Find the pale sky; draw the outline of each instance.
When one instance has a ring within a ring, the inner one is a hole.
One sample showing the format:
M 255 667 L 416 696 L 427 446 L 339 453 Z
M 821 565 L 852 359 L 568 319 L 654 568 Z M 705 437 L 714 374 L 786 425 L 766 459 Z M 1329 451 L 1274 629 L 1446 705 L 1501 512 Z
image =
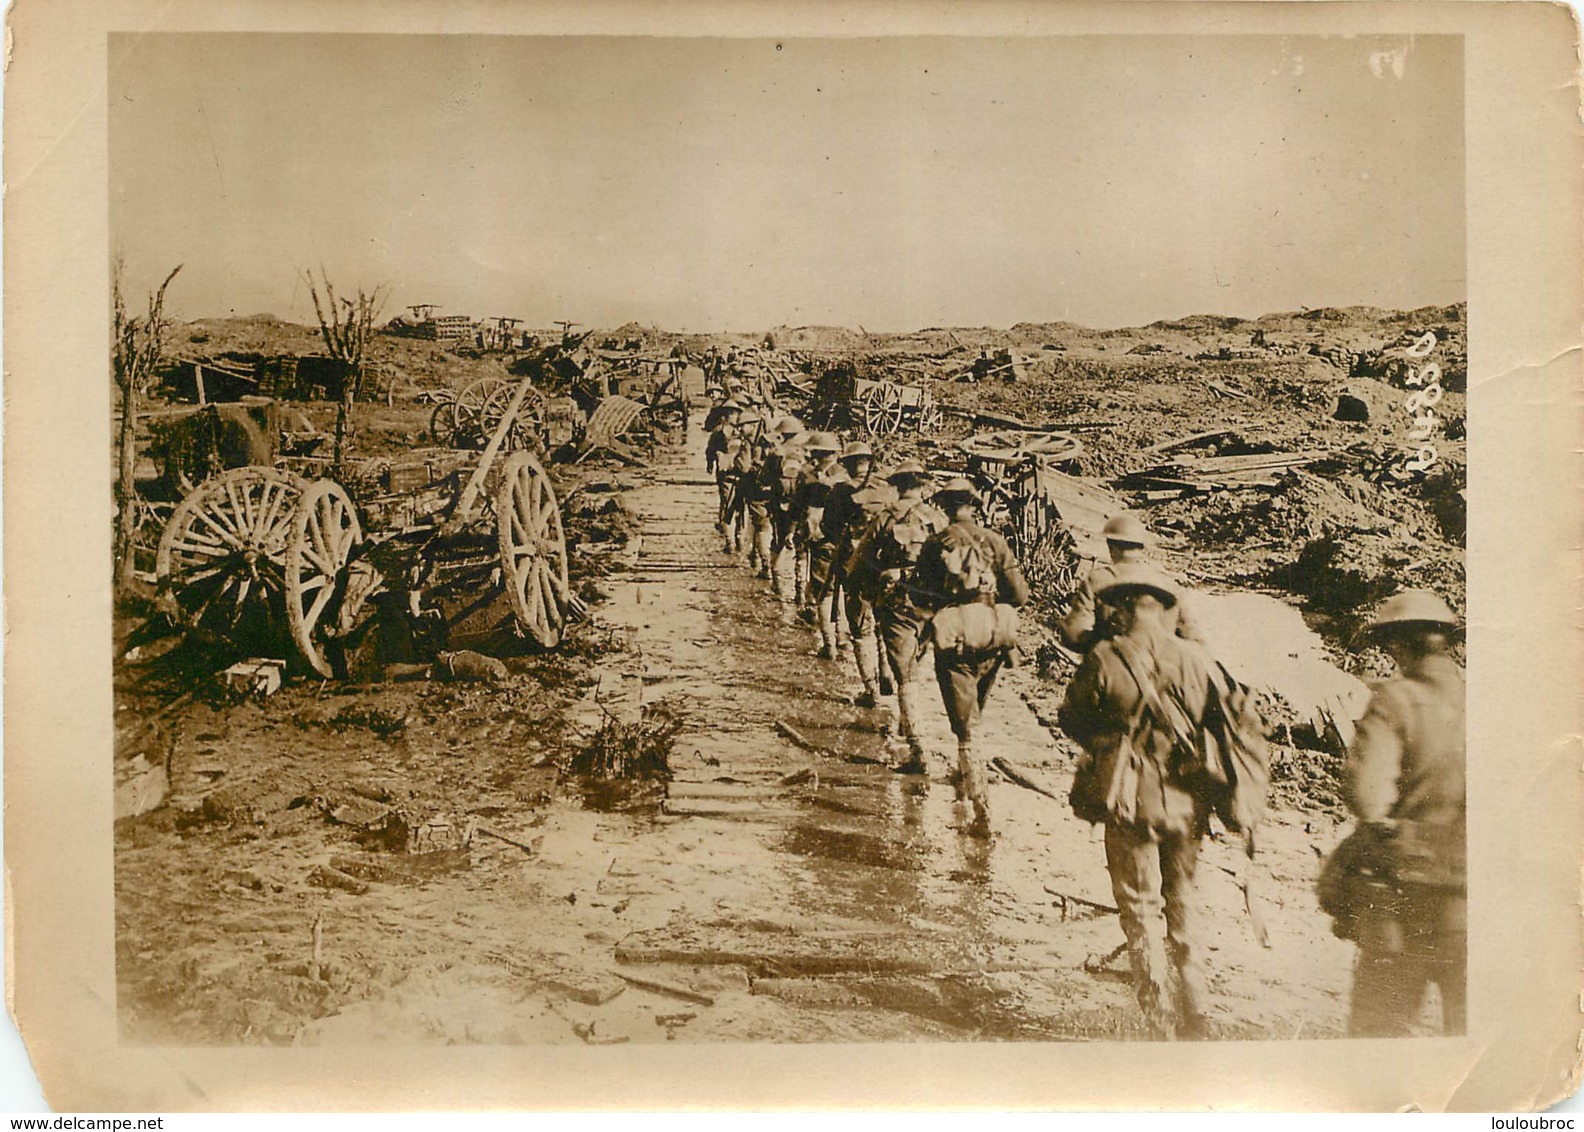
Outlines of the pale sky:
M 1197 313 L 1248 315 L 1323 305 L 1417 306 L 1465 298 L 1462 39 L 1181 36 L 999 39 L 776 40 L 163 34 L 112 37 L 109 87 L 111 228 L 135 295 L 182 261 L 167 307 L 181 318 L 269 313 L 311 322 L 299 270 L 323 265 L 339 287 L 392 285 L 387 315 L 424 300 L 449 312 L 612 326 L 630 320 L 695 331 L 826 323 L 889 330 L 1061 320 L 1108 328 Z

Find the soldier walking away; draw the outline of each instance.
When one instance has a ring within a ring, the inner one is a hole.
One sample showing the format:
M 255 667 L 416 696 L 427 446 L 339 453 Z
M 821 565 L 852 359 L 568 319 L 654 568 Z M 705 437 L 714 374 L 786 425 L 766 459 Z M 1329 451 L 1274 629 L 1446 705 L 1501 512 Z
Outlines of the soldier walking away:
M 794 516 L 800 548 L 807 561 L 806 599 L 812 607 L 806 619 L 817 625 L 821 641 L 819 656 L 823 659 L 835 659 L 837 652 L 837 636 L 833 615 L 831 578 L 835 547 L 825 538 L 823 527 L 824 510 L 832 488 L 845 479 L 845 472 L 836 458 L 841 444 L 834 433 L 819 432 L 805 445 L 811 460 L 799 474 L 794 505 Z
M 974 734 L 997 675 L 1016 643 L 1015 609 L 1028 601 L 1029 586 L 1005 538 L 978 524 L 979 495 L 969 480 L 958 478 L 937 493 L 934 500 L 950 518 L 950 526 L 924 543 L 916 569 L 914 594 L 933 610 L 931 625 L 937 678 L 950 724 L 957 739 L 960 788 L 975 813 L 966 831 L 973 837 L 990 837 L 990 810 L 984 763 L 974 748 Z
M 1155 540 L 1139 518 L 1132 513 L 1122 512 L 1109 519 L 1103 530 L 1110 557 L 1110 562 L 1095 564 L 1074 595 L 1068 612 L 1057 624 L 1057 634 L 1064 646 L 1078 652 L 1086 652 L 1111 632 L 1109 622 L 1114 613 L 1097 601 L 1096 594 L 1114 574 L 1120 564 L 1149 561 L 1148 552 Z M 1203 637 L 1193 616 L 1190 597 L 1178 587 L 1179 600 L 1167 617 L 1177 635 L 1203 643 Z
M 748 567 L 757 570 L 759 578 L 769 578 L 771 549 L 770 491 L 762 470 L 770 454 L 770 441 L 764 430 L 764 420 L 757 411 L 750 409 L 741 415 L 742 443 L 736 455 L 735 466 L 738 473 L 738 496 L 740 517 L 749 541 Z
M 1201 734 L 1211 693 L 1212 661 L 1202 645 L 1176 637 L 1169 612 L 1177 604 L 1179 589 L 1164 573 L 1143 561 L 1117 564 L 1096 594 L 1115 609 L 1114 632 L 1090 650 L 1075 674 L 1058 715 L 1060 727 L 1086 751 L 1074 784 L 1087 777 L 1097 784 L 1097 802 L 1104 813 L 1106 861 L 1130 956 L 1137 998 L 1155 1037 L 1206 1037 L 1205 991 L 1197 923 L 1200 913 L 1194 886 L 1200 843 L 1207 832 L 1212 800 L 1202 780 L 1194 779 L 1191 761 L 1180 757 L 1183 740 Z M 1175 1006 L 1169 989 L 1168 956 L 1179 988 Z
M 891 686 L 888 671 L 883 682 L 872 603 L 848 575 L 847 566 L 855 545 L 875 516 L 898 496 L 893 486 L 874 474 L 873 451 L 865 441 L 852 441 L 844 449 L 840 458 L 848 479 L 832 488 L 824 513 L 823 534 L 834 549 L 831 584 L 836 596 L 834 602 L 836 614 L 844 616 L 863 690 L 855 702 L 860 708 L 875 709 L 880 695 L 889 693 Z
M 894 684 L 898 709 L 898 733 L 907 746 L 908 759 L 894 769 L 900 774 L 924 774 L 928 772 L 918 726 L 915 674 L 924 646 L 923 635 L 929 619 L 928 608 L 913 601 L 914 572 L 924 544 L 949 526 L 948 517 L 924 496 L 931 475 L 919 461 L 909 460 L 898 465 L 886 478 L 897 493 L 897 499 L 883 508 L 848 557 L 847 582 L 872 603 L 878 633 L 882 665 Z
M 729 399 L 721 405 L 717 424 L 711 432 L 705 451 L 706 471 L 716 475 L 719 502 L 717 529 L 725 536 L 727 553 L 736 553 L 730 521 L 736 510 L 736 474 L 734 466 L 736 452 L 741 442 L 740 419 L 743 407 L 734 400 Z
M 1355 734 L 1344 772 L 1345 797 L 1364 835 L 1354 862 L 1373 875 L 1354 891 L 1352 933 L 1358 944 L 1349 1026 L 1350 1037 L 1404 1036 L 1418 1019 L 1428 984 L 1438 986 L 1445 1034 L 1462 1034 L 1466 1027 L 1466 886 L 1465 683 L 1463 670 L 1448 653 L 1459 623 L 1444 601 L 1427 590 L 1408 590 L 1385 601 L 1368 627 L 1369 634 L 1394 660 L 1398 674 L 1377 686 Z
M 792 511 L 798 473 L 804 465 L 806 456 L 804 444 L 810 436 L 795 417 L 788 415 L 777 421 L 771 435 L 771 446 L 759 471 L 766 495 L 770 529 L 769 563 L 773 591 L 784 599 L 788 593 L 786 560 L 792 547 L 793 529 Z M 804 585 L 800 559 L 794 553 L 792 557 L 793 597 L 801 605 Z

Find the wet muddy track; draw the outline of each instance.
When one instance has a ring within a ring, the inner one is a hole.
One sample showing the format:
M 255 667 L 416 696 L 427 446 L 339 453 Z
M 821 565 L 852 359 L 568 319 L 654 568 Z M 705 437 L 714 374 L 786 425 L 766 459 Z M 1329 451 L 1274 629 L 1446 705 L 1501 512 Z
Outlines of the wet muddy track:
M 430 743 L 416 726 L 389 742 L 331 731 L 283 742 L 257 706 L 231 710 L 226 750 L 260 746 L 264 776 L 279 775 L 268 822 L 174 844 L 156 828 L 124 830 L 118 846 L 119 910 L 142 925 L 122 932 L 123 1029 L 130 1040 L 238 1040 L 282 1043 L 798 1041 L 1116 1038 L 1141 1034 L 1123 957 L 1086 970 L 1121 944 L 1097 831 L 1071 817 L 1064 803 L 992 774 L 995 840 L 969 839 L 944 772 L 954 745 L 927 664 L 920 675 L 931 778 L 898 777 L 887 769 L 886 711 L 853 707 L 859 685 L 850 659 L 818 661 L 815 634 L 745 566 L 720 551 L 714 491 L 697 441 L 636 474 L 622 498 L 638 529 L 605 586 L 594 629 L 626 643 L 597 662 L 597 684 L 570 712 L 588 724 L 664 698 L 686 709 L 665 795 L 613 810 L 557 793 L 553 772 L 537 768 L 533 724 L 490 724 Z M 1225 1037 L 1337 1035 L 1342 1027 L 1351 948 L 1333 939 L 1311 896 L 1320 852 L 1336 842 L 1335 826 L 1317 814 L 1283 811 L 1265 832 L 1255 886 L 1274 946 L 1255 944 L 1237 879 L 1247 866 L 1232 845 L 1209 845 L 1200 868 L 1215 1031 Z M 358 852 L 311 807 L 284 808 L 298 780 L 339 776 L 397 781 L 424 775 L 434 797 L 513 840 L 475 837 L 470 849 L 433 859 L 378 853 L 362 892 L 315 885 L 305 870 Z M 1038 677 L 1023 667 L 1004 674 L 988 709 L 982 747 L 1064 798 L 1070 752 L 1024 704 Z M 440 729 L 463 708 L 491 717 L 494 691 L 429 691 Z

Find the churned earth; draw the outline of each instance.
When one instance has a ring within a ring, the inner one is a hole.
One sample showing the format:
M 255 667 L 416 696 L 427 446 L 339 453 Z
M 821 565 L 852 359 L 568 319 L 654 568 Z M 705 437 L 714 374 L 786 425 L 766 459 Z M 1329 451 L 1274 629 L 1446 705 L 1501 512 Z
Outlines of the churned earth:
M 762 581 L 721 551 L 697 436 L 619 484 L 635 532 L 601 584 L 606 596 L 568 656 L 517 661 L 506 684 L 291 685 L 258 704 L 187 706 L 169 725 L 172 797 L 167 807 L 117 825 L 117 956 L 123 1036 L 132 1042 L 313 1044 L 1036 1039 L 1095 1040 L 1142 1036 L 1097 831 L 1073 817 L 1064 802 L 1074 748 L 1042 725 L 1033 708 L 1060 693 L 1026 666 L 1006 673 L 992 700 L 982 745 L 1025 782 L 991 775 L 997 835 L 989 844 L 967 837 L 944 770 L 954 747 L 930 682 L 923 687 L 934 773 L 925 781 L 890 773 L 885 710 L 858 710 L 853 664 L 816 660 L 814 635 Z M 1208 844 L 1199 872 L 1215 1034 L 1226 1039 L 1340 1036 L 1353 948 L 1333 937 L 1313 898 L 1314 875 L 1340 831 L 1330 810 L 1302 805 L 1275 813 L 1251 867 L 1235 840 Z M 675 777 L 662 789 L 611 793 L 560 775 L 552 761 L 610 719 L 638 727 L 662 710 L 683 719 L 670 756 Z M 1269 947 L 1260 946 L 1246 904 L 1268 925 Z

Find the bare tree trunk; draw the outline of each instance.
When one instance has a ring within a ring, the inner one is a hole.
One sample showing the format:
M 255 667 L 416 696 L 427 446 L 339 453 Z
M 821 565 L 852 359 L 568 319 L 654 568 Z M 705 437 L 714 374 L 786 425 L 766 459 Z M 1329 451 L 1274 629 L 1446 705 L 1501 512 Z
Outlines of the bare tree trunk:
M 175 267 L 149 297 L 147 315 L 142 319 L 127 315 L 122 288 L 122 264 L 117 260 L 113 276 L 113 351 L 111 360 L 112 376 L 121 396 L 122 421 L 118 439 L 119 466 L 116 487 L 118 517 L 115 544 L 115 586 L 123 592 L 133 583 L 136 562 L 137 506 L 136 483 L 136 439 L 142 385 L 154 375 L 163 356 L 163 335 L 166 325 L 163 313 L 164 293 L 182 266 Z
M 117 487 L 117 501 L 119 506 L 118 529 L 116 544 L 118 563 L 116 582 L 117 588 L 124 591 L 130 587 L 134 579 L 135 557 L 134 549 L 137 523 L 135 474 L 136 462 L 136 433 L 139 413 L 138 394 L 134 383 L 129 382 L 121 387 L 121 405 L 122 417 L 119 438 L 119 473 Z

